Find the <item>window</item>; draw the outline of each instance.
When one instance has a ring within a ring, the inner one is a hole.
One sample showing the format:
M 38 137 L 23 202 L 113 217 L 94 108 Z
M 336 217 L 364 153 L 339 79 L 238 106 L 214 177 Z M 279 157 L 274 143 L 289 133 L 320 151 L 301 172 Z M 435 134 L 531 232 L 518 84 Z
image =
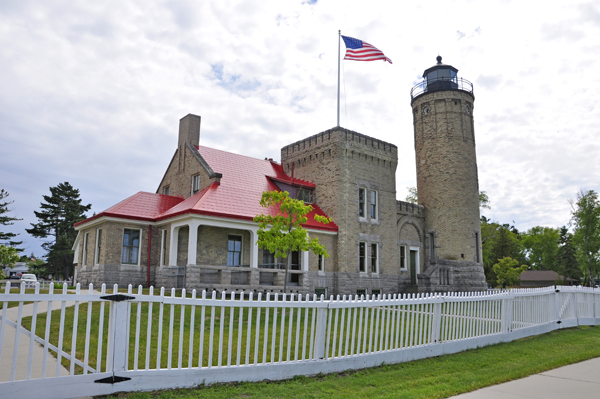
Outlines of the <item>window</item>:
M 366 210 L 365 211 L 366 200 L 366 189 L 364 188 L 359 188 L 359 217 L 367 217 L 365 216 Z
M 400 246 L 400 268 L 403 269 L 407 269 L 407 265 L 406 260 L 407 262 L 406 255 L 406 246 L 402 246 L 404 245 Z
M 227 266 L 240 266 L 242 257 L 241 255 L 242 247 L 242 237 L 240 236 L 228 235 L 228 255 Z
M 435 233 L 430 233 L 428 234 L 429 238 L 429 251 L 430 261 L 434 261 L 435 259 Z
M 192 195 L 197 193 L 200 189 L 200 175 L 196 175 L 192 176 Z
M 317 296 L 317 298 L 321 298 L 321 296 L 327 297 L 327 288 L 315 288 L 315 293 Z
M 139 260 L 140 236 L 142 232 L 138 229 L 124 229 L 123 243 L 122 252 L 122 258 L 121 262 L 125 264 L 138 264 Z
M 366 267 L 365 263 L 366 259 L 366 243 L 364 242 L 359 242 L 359 272 L 363 272 L 362 273 L 366 272 Z
M 480 258 L 479 243 L 479 233 L 477 232 L 475 232 L 475 248 L 476 258 L 476 262 L 479 263 L 481 262 Z
M 166 252 L 167 248 L 167 231 L 168 230 L 165 229 L 161 230 L 161 252 L 160 265 L 164 267 L 167 263 L 167 256 Z
M 358 297 L 362 297 L 367 295 L 367 289 L 363 289 L 365 288 L 361 289 L 357 289 L 357 295 Z
M 378 244 L 376 243 L 372 243 L 371 246 L 371 272 L 374 273 L 378 273 Z
M 382 294 L 382 290 L 380 289 L 372 289 L 372 296 L 378 296 Z
M 165 186 L 163 189 L 163 194 L 166 195 L 170 195 L 170 186 Z
M 89 238 L 89 233 L 85 233 L 84 235 L 83 250 L 82 264 L 84 267 L 87 263 L 88 244 Z
M 378 202 L 377 204 L 378 199 L 377 192 L 378 191 L 372 190 L 370 192 L 370 215 L 371 219 L 378 219 L 377 214 L 378 208 L 377 210 Z
M 324 271 L 324 255 L 318 255 L 318 271 Z
M 100 256 L 102 244 L 102 229 L 97 229 L 96 240 L 95 256 L 94 263 L 96 265 L 100 264 Z
M 263 266 L 266 266 L 270 268 L 274 268 L 275 264 L 275 259 L 274 254 L 270 252 L 267 248 L 263 248 Z
M 302 188 L 298 188 L 297 191 L 297 199 L 302 201 L 306 203 L 311 203 L 313 202 L 312 197 L 312 191 L 308 189 Z

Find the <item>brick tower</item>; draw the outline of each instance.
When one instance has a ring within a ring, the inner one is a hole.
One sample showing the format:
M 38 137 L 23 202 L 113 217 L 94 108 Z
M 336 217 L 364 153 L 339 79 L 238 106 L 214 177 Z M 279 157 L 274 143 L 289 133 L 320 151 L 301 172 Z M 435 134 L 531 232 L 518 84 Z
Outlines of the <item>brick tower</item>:
M 424 71 L 423 80 L 411 90 L 411 103 L 413 114 L 417 177 L 418 202 L 425 207 L 425 270 L 419 277 L 419 290 L 436 291 L 466 291 L 486 289 L 482 260 L 478 178 L 473 120 L 474 98 L 472 83 L 457 76 L 458 69 L 441 62 L 442 58 L 438 56 L 436 65 Z

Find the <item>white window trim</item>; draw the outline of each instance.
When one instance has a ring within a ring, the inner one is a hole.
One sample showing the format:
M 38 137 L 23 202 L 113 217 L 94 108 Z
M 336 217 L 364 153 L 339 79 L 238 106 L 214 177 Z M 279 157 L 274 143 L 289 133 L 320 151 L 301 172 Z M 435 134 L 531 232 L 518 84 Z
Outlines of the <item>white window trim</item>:
M 82 260 L 82 266 L 87 266 L 88 254 L 87 255 L 88 250 L 89 234 L 87 231 L 86 233 L 84 233 L 83 247 Z
M 323 274 L 325 271 L 325 256 L 323 255 L 317 255 L 317 271 Z M 319 267 L 319 262 L 321 265 L 320 269 Z
M 399 257 L 400 255 L 400 270 L 408 270 L 408 264 L 409 252 L 407 245 L 400 245 L 401 249 L 399 250 L 402 251 L 402 248 L 404 248 L 404 262 L 402 262 L 402 258 L 401 253 L 400 251 Z
M 167 229 L 161 229 L 161 234 L 160 265 L 161 267 L 166 266 L 167 257 L 166 248 L 167 233 Z
M 228 265 L 226 266 L 233 267 L 243 266 L 244 246 L 244 242 L 243 235 L 241 234 L 229 234 L 228 232 L 228 238 L 227 242 L 229 243 L 229 237 L 233 237 L 232 236 L 236 237 L 240 237 L 240 264 L 238 265 Z M 229 249 L 227 247 L 227 253 L 229 253 Z
M 191 189 L 191 195 L 193 195 L 200 191 L 200 175 L 198 174 L 192 176 Z M 198 186 L 196 191 L 194 191 L 195 187 L 194 186 L 195 180 L 197 180 Z
M 369 190 L 369 216 L 371 220 L 378 220 L 378 209 L 379 211 L 378 204 L 378 191 L 376 190 Z M 375 193 L 375 204 L 371 203 L 371 193 Z M 374 205 L 374 216 L 372 216 L 371 211 L 371 210 Z
M 120 264 L 124 266 L 140 266 L 141 258 L 141 252 L 143 240 L 143 232 L 141 228 L 134 228 L 124 227 L 122 231 L 121 246 L 120 260 Z M 123 262 L 122 253 L 123 246 L 124 232 L 125 229 L 133 230 L 137 230 L 140 232 L 139 237 L 139 242 L 137 259 L 137 263 L 125 263 Z
M 380 264 L 379 255 L 379 243 L 375 242 L 371 242 L 369 248 L 370 246 L 369 255 L 369 270 L 371 274 L 379 274 L 379 262 Z M 373 246 L 375 246 L 376 250 L 376 271 L 372 272 L 372 254 Z
M 98 228 L 97 230 L 96 228 L 96 240 L 95 244 L 94 261 L 94 265 L 99 265 L 100 263 L 100 252 L 101 248 L 99 246 L 99 242 L 101 242 L 102 238 L 102 228 Z M 100 236 L 100 241 L 99 239 Z
M 367 195 L 367 189 L 364 187 L 359 187 L 358 199 L 359 205 L 359 218 L 367 219 L 367 204 L 368 200 Z M 363 192 L 363 197 L 364 201 L 361 207 L 360 198 L 360 193 Z M 363 214 L 361 217 L 360 212 L 361 208 Z
M 368 254 L 368 249 L 367 242 L 363 241 L 359 241 L 359 246 L 358 250 L 359 254 L 359 273 L 363 274 L 367 274 L 368 273 L 367 264 L 367 259 L 369 259 Z M 360 260 L 360 245 L 364 243 L 364 258 L 361 265 Z M 361 266 L 362 266 L 363 270 L 361 270 Z

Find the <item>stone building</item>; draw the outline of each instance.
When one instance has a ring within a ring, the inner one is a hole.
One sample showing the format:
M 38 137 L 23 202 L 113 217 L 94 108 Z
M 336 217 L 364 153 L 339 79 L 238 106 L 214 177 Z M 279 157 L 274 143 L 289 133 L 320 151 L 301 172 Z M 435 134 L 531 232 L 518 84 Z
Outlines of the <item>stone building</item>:
M 337 294 L 387 294 L 403 292 L 458 291 L 482 290 L 486 287 L 481 258 L 481 236 L 479 222 L 478 182 L 473 121 L 473 92 L 471 83 L 457 77 L 455 68 L 441 63 L 439 56 L 438 63 L 424 72 L 424 80 L 411 91 L 417 166 L 418 205 L 396 200 L 395 175 L 399 151 L 396 145 L 339 127 L 328 130 L 283 147 L 280 162 L 257 159 L 200 146 L 200 117 L 190 114 L 180 120 L 177 149 L 155 193 L 140 192 L 104 211 L 75 225 L 79 233 L 75 246 L 76 280 L 82 283 L 135 284 L 228 291 L 283 292 L 287 267 L 287 292 Z M 287 259 L 278 259 L 256 245 L 258 226 L 251 219 L 266 210 L 258 205 L 262 191 L 287 190 L 291 196 L 312 204 L 314 209 L 304 227 L 324 245 L 330 257 L 326 258 L 309 253 L 294 253 Z M 334 223 L 326 225 L 315 222 L 314 214 L 332 217 Z

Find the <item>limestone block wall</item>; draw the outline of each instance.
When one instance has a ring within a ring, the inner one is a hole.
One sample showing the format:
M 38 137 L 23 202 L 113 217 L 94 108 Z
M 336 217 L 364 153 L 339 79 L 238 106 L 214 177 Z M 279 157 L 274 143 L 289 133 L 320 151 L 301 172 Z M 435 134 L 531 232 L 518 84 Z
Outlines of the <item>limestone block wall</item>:
M 181 196 L 186 199 L 192 195 L 192 176 L 196 175 L 200 175 L 200 191 L 212 183 L 208 173 L 197 159 L 198 154 L 196 150 L 186 145 L 179 148 L 175 153 L 159 186 L 156 192 L 162 194 L 165 187 L 169 187 L 171 196 Z
M 478 177 L 473 122 L 473 98 L 471 94 L 463 91 L 454 90 L 429 93 L 416 98 L 413 103 L 414 128 L 417 169 L 417 183 L 419 203 L 425 206 L 426 232 L 435 234 L 435 258 L 442 259 L 481 262 Z M 432 253 L 428 250 L 428 256 Z
M 79 259 L 83 260 L 84 247 L 85 243 L 83 238 L 88 232 L 87 259 L 85 264 L 81 261 L 77 268 L 77 282 L 85 285 L 92 283 L 97 286 L 103 283 L 108 285 L 117 284 L 125 286 L 129 284 L 136 286 L 140 284 L 147 286 L 148 259 L 150 259 L 150 283 L 154 284 L 160 251 L 160 230 L 155 227 L 151 228 L 152 232 L 150 258 L 148 255 L 148 247 L 150 226 L 133 222 L 126 222 L 104 221 L 81 231 L 82 238 L 78 247 Z M 137 229 L 141 231 L 141 237 L 137 264 L 122 264 L 121 259 L 123 244 L 123 234 L 125 229 Z M 94 255 L 96 248 L 97 229 L 102 229 L 102 241 L 99 262 L 94 264 Z
M 282 148 L 281 153 L 281 161 L 285 171 L 294 177 L 309 180 L 316 184 L 315 201 L 339 226 L 336 251 L 337 265 L 334 276 L 329 279 L 335 283 L 329 288 L 332 294 L 355 294 L 357 285 L 378 286 L 391 275 L 399 275 L 398 258 L 395 173 L 397 164 L 397 146 L 377 139 L 342 128 L 335 128 L 310 137 Z M 364 242 L 366 246 L 367 267 L 364 273 L 359 272 L 359 242 Z M 376 244 L 378 249 L 378 272 L 372 274 L 370 264 L 371 244 Z M 369 193 L 372 189 L 377 192 L 377 214 L 373 219 L 370 215 L 370 203 Z M 359 191 L 362 187 L 366 192 L 365 217 L 359 216 Z M 398 278 L 393 291 L 397 290 Z

